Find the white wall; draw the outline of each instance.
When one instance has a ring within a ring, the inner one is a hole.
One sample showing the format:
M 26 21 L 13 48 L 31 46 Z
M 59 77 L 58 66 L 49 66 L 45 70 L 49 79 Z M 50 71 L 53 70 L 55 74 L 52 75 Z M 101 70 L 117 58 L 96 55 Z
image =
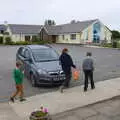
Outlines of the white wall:
M 101 34 L 101 40 L 105 40 L 106 39 L 108 43 L 111 43 L 111 38 L 112 34 L 110 30 L 104 25 L 102 23 Z
M 59 35 L 58 34 L 57 43 L 73 43 L 77 44 L 81 43 L 80 34 L 81 33 L 73 33 L 69 34 L 64 34 L 64 40 L 63 38 L 63 34 Z M 72 40 L 71 38 L 71 34 L 76 34 L 76 39 Z
M 81 40 L 83 40 L 85 44 L 87 42 L 92 42 L 93 40 L 93 25 L 97 22 L 100 22 L 101 28 L 100 40 L 103 41 L 101 40 L 105 40 L 106 37 L 107 42 L 110 43 L 111 43 L 111 36 L 112 34 L 108 28 L 103 24 L 99 21 L 97 21 L 91 25 L 87 27 L 89 28 L 84 29 L 82 32 Z M 88 40 L 86 40 L 86 34 L 88 30 Z
M 106 38 L 107 42 L 110 43 L 112 42 L 111 39 L 112 34 L 107 27 L 104 26 L 104 38 Z
M 73 43 L 78 44 L 82 43 L 81 37 L 81 33 L 71 33 L 69 34 L 65 34 L 64 33 L 64 41 L 62 36 L 63 36 L 63 35 L 60 35 L 58 37 L 57 43 Z M 76 39 L 72 40 L 71 38 L 71 34 L 76 34 Z
M 25 36 L 23 35 L 17 34 L 15 34 L 11 36 L 13 41 L 15 42 L 20 41 L 25 41 Z
M 18 34 L 15 34 L 11 36 L 13 41 L 15 42 L 20 41 L 25 41 L 25 36 L 30 36 L 31 38 L 29 39 L 32 39 L 32 36 L 35 36 L 35 34 L 31 35 L 33 34 L 28 35 L 30 34 L 20 34 L 22 35 Z
M 82 31 L 81 39 L 82 43 L 91 42 L 93 41 L 93 31 L 92 33 L 93 29 L 92 25 L 89 25 L 91 26 L 87 26 L 89 27 L 85 29 Z M 87 33 L 88 35 L 88 39 L 86 39 Z
M 24 41 L 25 40 L 24 35 L 16 34 L 12 34 L 11 30 L 7 24 L 7 28 L 6 32 L 9 32 L 9 36 L 13 39 L 11 40 L 15 42 L 20 41 Z

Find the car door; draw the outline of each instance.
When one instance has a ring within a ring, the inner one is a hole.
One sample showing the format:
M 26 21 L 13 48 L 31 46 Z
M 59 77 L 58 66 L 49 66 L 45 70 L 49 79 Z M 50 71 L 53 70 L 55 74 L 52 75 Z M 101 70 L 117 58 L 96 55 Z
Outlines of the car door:
M 30 49 L 25 49 L 24 54 L 25 59 L 24 62 L 24 72 L 27 78 L 31 77 L 30 76 L 31 67 L 32 61 L 30 60 L 32 60 L 30 51 L 28 50 Z

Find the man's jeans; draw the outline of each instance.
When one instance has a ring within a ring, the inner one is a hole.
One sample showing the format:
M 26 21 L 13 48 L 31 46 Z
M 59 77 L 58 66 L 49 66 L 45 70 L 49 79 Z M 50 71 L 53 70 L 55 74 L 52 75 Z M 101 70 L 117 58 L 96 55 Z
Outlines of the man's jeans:
M 93 71 L 89 70 L 84 70 L 85 78 L 84 86 L 84 90 L 87 90 L 88 86 L 88 79 L 90 79 L 91 87 L 92 89 L 95 88 L 94 82 L 93 79 Z

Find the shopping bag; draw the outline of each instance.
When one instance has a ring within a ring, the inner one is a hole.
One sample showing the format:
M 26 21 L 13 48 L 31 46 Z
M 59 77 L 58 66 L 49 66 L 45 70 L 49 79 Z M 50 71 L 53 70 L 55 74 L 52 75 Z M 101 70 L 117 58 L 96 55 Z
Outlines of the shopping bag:
M 74 68 L 72 72 L 73 76 L 74 81 L 75 80 L 79 80 L 80 74 L 80 70 L 75 69 Z

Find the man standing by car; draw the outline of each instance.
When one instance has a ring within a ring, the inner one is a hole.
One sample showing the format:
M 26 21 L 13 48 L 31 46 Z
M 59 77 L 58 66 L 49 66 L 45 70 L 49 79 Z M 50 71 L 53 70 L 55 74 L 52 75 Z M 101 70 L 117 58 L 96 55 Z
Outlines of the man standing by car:
M 90 78 L 91 85 L 91 89 L 94 89 L 95 87 L 93 79 L 94 63 L 94 62 L 92 58 L 91 59 L 92 53 L 91 52 L 87 52 L 87 55 L 86 53 L 87 58 L 85 59 L 84 60 L 82 65 L 85 77 L 84 88 L 85 93 L 86 92 L 88 87 L 88 78 Z
M 68 49 L 66 48 L 65 47 L 62 51 L 62 53 L 59 59 L 63 70 L 65 74 L 66 79 L 65 80 L 63 84 L 60 88 L 61 93 L 62 93 L 64 88 L 69 88 L 69 86 L 72 74 L 71 73 L 71 67 L 76 68 L 76 67 L 73 63 L 71 56 L 68 54 Z

